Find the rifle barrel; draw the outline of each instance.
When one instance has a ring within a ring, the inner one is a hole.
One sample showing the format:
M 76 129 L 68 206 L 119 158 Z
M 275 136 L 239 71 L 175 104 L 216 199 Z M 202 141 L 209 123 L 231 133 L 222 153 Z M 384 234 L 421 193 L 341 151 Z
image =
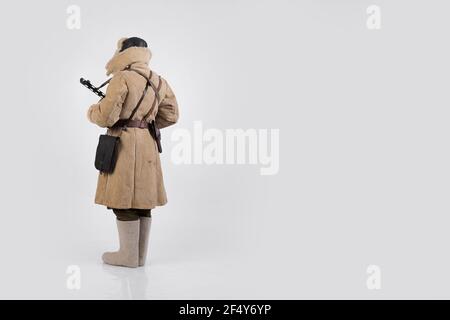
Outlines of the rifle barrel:
M 102 98 L 106 97 L 105 96 L 103 92 L 101 91 L 96 87 L 92 85 L 90 81 L 83 78 L 80 78 L 80 83 L 84 86 L 91 90 L 92 91 L 97 95 Z

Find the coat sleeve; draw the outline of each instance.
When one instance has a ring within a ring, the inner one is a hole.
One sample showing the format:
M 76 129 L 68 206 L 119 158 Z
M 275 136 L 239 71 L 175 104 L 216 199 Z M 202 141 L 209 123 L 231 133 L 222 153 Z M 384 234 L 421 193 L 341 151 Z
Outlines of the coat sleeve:
M 116 123 L 119 118 L 122 108 L 123 103 L 126 97 L 128 92 L 128 88 L 124 77 L 120 72 L 111 79 L 111 80 L 108 86 L 105 96 L 101 101 L 96 104 L 92 105 L 88 110 L 87 115 L 88 119 L 93 123 L 101 127 L 109 127 Z
M 179 115 L 178 104 L 175 96 L 171 88 L 165 79 L 166 84 L 167 88 L 166 93 L 164 97 L 159 105 L 157 115 L 156 113 L 155 121 L 156 125 L 159 129 L 167 127 L 174 124 L 178 121 Z

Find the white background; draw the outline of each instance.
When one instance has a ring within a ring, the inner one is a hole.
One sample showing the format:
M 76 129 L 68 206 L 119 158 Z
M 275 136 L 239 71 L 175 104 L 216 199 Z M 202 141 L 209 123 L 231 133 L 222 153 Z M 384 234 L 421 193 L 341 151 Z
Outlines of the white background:
M 1 51 L 2 125 L 0 256 L 0 298 L 101 298 L 197 299 L 236 298 L 298 299 L 303 298 L 450 298 L 448 241 L 450 179 L 448 65 L 449 2 L 445 1 L 359 1 L 355 0 L 265 1 L 84 1 L 18 1 L 3 3 L 0 15 Z M 162 132 L 164 148 L 162 159 L 169 204 L 154 211 L 148 267 L 134 270 L 101 265 L 101 253 L 118 245 L 113 213 L 93 203 L 97 177 L 93 162 L 98 135 L 105 131 L 86 121 L 86 109 L 98 99 L 78 82 L 84 76 L 97 84 L 106 79 L 104 66 L 113 53 L 118 39 L 124 36 L 138 36 L 146 39 L 154 55 L 150 66 L 168 80 L 177 95 L 181 116 L 179 124 Z M 280 129 L 280 171 L 275 176 L 261 176 L 256 165 L 174 165 L 170 160 L 171 133 L 178 128 L 192 130 L 195 119 L 203 122 L 204 128 Z M 366 8 L 373 3 L 381 7 L 381 30 L 368 30 Z M 81 290 L 67 290 L 67 265 L 79 265 L 81 272 Z M 381 267 L 381 290 L 368 290 L 366 268 L 373 264 Z M 67 6 L 74 4 L 81 7 L 81 30 L 67 29 Z

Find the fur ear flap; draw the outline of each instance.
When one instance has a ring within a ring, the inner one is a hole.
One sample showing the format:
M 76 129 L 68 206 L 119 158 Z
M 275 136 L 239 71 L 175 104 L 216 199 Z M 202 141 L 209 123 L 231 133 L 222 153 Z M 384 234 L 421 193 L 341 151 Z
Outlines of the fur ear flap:
M 117 43 L 117 49 L 113 56 L 106 65 L 106 71 L 107 76 L 123 69 L 132 63 L 141 62 L 148 65 L 149 60 L 150 60 L 152 55 L 150 49 L 146 47 L 131 47 L 121 52 L 120 51 L 122 48 L 123 43 L 127 38 L 121 38 Z
M 121 49 L 124 41 L 128 39 L 129 38 L 124 37 L 122 39 L 121 37 L 117 43 L 117 51 L 118 53 Z

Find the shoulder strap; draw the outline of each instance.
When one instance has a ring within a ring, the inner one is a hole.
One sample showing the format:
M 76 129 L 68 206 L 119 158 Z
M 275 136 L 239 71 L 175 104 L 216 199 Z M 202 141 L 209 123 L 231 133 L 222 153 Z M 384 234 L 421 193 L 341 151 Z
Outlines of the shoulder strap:
M 151 80 L 153 73 L 152 69 L 151 71 L 150 69 L 150 74 L 148 78 L 145 75 L 138 71 L 130 68 L 129 71 L 133 71 L 137 73 L 146 79 L 147 83 L 146 84 L 146 88 L 150 85 L 154 91 L 155 93 L 155 98 L 153 102 L 151 107 L 148 112 L 143 118 L 143 120 L 147 120 L 147 119 L 151 113 L 155 106 L 156 102 L 160 103 L 160 97 L 159 92 L 161 88 L 162 82 L 161 78 L 162 77 L 158 76 L 159 82 L 157 89 Z
M 102 88 L 112 80 L 112 78 L 110 78 L 108 79 L 98 87 L 97 88 L 97 89 L 101 89 Z
M 146 121 L 148 117 L 149 117 L 151 113 L 154 109 L 156 103 L 157 101 L 159 106 L 160 101 L 160 97 L 159 93 L 161 88 L 162 82 L 160 75 L 158 78 L 159 79 L 159 83 L 157 89 L 155 90 L 153 85 L 152 88 L 155 92 L 155 99 L 154 99 L 151 107 L 148 112 L 144 117 L 143 119 Z M 152 84 L 151 80 L 150 82 L 149 80 L 150 84 Z
M 128 121 L 130 121 L 133 117 L 140 106 L 147 92 L 149 84 L 148 82 L 148 80 L 144 89 L 143 93 L 140 98 L 136 106 L 133 110 L 130 116 L 129 115 Z M 131 68 L 130 70 L 132 70 Z

